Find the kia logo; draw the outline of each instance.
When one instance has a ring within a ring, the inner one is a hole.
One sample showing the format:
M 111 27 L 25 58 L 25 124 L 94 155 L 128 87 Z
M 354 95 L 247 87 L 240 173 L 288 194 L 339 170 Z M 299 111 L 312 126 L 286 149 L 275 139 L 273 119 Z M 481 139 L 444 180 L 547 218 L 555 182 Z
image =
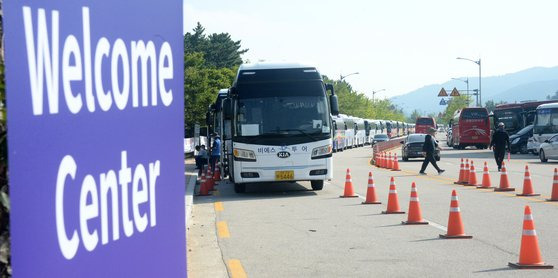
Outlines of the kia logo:
M 286 158 L 290 157 L 290 153 L 285 151 L 280 151 L 282 152 L 278 152 L 277 155 L 280 158 Z

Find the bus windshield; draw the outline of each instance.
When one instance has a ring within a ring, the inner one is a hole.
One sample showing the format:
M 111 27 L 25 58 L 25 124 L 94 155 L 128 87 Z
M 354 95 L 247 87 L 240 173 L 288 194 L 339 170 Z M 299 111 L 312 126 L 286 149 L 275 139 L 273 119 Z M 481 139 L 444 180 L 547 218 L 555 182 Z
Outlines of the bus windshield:
M 534 125 L 534 133 L 539 134 L 558 133 L 558 108 L 547 108 L 543 109 L 537 109 L 536 121 Z
M 316 82 L 293 83 L 255 84 L 245 85 L 239 88 L 240 92 L 237 107 L 236 135 L 252 137 L 261 136 L 298 136 L 307 137 L 315 140 L 323 139 L 321 135 L 330 135 L 330 127 L 328 103 L 320 83 Z M 312 83 L 320 86 L 313 86 L 303 83 Z M 295 86 L 304 84 L 306 86 Z
M 416 124 L 419 125 L 429 125 L 433 126 L 434 124 L 434 122 L 432 118 L 419 118 L 416 120 Z
M 482 119 L 487 117 L 488 115 L 486 110 L 484 109 L 464 109 L 461 114 L 462 119 Z
M 494 113 L 494 123 L 496 126 L 499 122 L 503 122 L 505 124 L 506 130 L 517 130 L 521 128 L 522 126 L 522 121 L 521 108 L 515 108 L 513 109 L 499 110 L 495 110 Z

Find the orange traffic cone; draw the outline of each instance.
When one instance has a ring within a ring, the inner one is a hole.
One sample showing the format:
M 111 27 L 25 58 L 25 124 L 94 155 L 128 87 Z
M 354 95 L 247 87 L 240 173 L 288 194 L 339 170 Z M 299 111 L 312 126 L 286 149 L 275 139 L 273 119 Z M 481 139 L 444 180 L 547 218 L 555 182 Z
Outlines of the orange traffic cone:
M 464 175 L 464 163 L 463 158 L 461 158 L 460 169 L 459 173 L 459 177 L 457 181 L 453 183 L 456 184 L 461 184 L 463 183 Z
M 545 265 L 541 254 L 538 242 L 538 238 L 536 232 L 533 218 L 530 207 L 526 204 L 524 214 L 523 229 L 520 248 L 519 263 L 510 263 L 508 264 L 510 267 L 522 269 L 551 269 L 554 267 L 551 265 Z
M 408 217 L 407 221 L 402 221 L 402 224 L 408 225 L 415 224 L 413 225 L 422 224 L 430 224 L 422 218 L 421 210 L 419 200 L 418 193 L 417 191 L 415 182 L 413 182 L 412 185 L 410 198 L 409 205 L 409 210 Z
M 401 171 L 398 161 L 397 154 L 394 154 L 393 165 L 392 171 Z
M 216 181 L 220 181 L 221 179 L 220 168 L 221 167 L 216 165 L 215 167 L 215 171 L 213 176 L 213 180 Z
M 208 168 L 206 175 L 206 186 L 208 190 L 209 191 L 213 191 L 215 190 L 214 187 L 215 184 L 213 179 L 212 176 L 210 168 Z
M 392 156 L 391 152 L 390 152 L 387 157 L 387 167 L 385 168 L 390 169 L 394 168 L 393 167 L 393 163 Z
M 484 162 L 483 176 L 482 180 L 482 184 L 481 186 L 477 186 L 478 189 L 483 189 L 483 188 L 487 189 L 492 188 L 490 175 L 489 172 L 487 164 L 487 162 Z
M 466 159 L 464 171 L 462 184 L 464 184 L 464 185 L 469 183 L 469 174 L 470 168 L 469 161 L 470 160 Z
M 531 177 L 528 166 L 527 164 L 525 167 L 524 181 L 523 186 L 523 190 L 521 194 L 515 194 L 518 196 L 540 196 L 540 194 L 535 193 L 533 187 Z
M 198 196 L 208 196 L 212 194 L 209 194 L 208 186 L 207 184 L 206 175 L 202 175 L 200 183 L 200 187 Z
M 404 214 L 405 212 L 400 210 L 399 202 L 398 201 L 398 197 L 395 184 L 394 177 L 391 177 L 390 181 L 390 185 L 388 198 L 387 209 L 386 211 L 382 211 L 383 214 Z
M 379 202 L 376 194 L 374 181 L 372 176 L 372 172 L 369 172 L 368 184 L 367 189 L 367 193 L 365 202 L 362 202 L 362 204 L 381 204 L 380 200 Z
M 380 168 L 383 168 L 387 167 L 385 165 L 385 154 L 383 151 L 380 155 Z
M 455 190 L 453 190 L 452 193 L 448 223 L 447 234 L 443 235 L 439 234 L 441 238 L 449 239 L 466 238 L 472 238 L 472 236 L 465 235 L 464 228 L 461 217 L 457 194 Z
M 515 191 L 515 188 L 511 188 L 510 185 L 509 179 L 507 173 L 505 162 L 502 162 L 502 165 L 501 174 L 499 187 L 494 189 L 494 191 Z
M 477 178 L 476 171 L 474 165 L 474 163 L 471 159 L 469 175 L 469 180 L 467 184 L 464 185 L 466 186 L 478 186 L 477 182 Z
M 344 195 L 340 196 L 342 198 L 349 198 L 358 197 L 358 195 L 355 195 L 353 188 L 352 180 L 350 172 L 350 169 L 347 168 L 346 177 L 346 179 L 344 191 Z
M 547 199 L 547 201 L 558 201 L 558 170 L 556 167 L 554 170 L 553 183 L 552 190 L 552 194 L 550 199 Z

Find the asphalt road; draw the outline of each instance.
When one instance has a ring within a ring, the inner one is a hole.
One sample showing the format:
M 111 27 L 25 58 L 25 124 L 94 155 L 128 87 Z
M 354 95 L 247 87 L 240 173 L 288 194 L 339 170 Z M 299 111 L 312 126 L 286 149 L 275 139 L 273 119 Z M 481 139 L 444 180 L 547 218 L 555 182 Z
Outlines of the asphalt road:
M 189 264 L 196 267 L 204 258 L 219 256 L 231 277 L 365 277 L 468 277 L 473 276 L 558 277 L 557 270 L 517 270 L 509 268 L 507 264 L 518 260 L 522 229 L 524 206 L 531 205 L 543 258 L 549 264 L 558 265 L 558 203 L 544 202 L 551 192 L 553 169 L 558 166 L 558 162 L 541 164 L 534 155 L 513 155 L 508 168 L 511 183 L 517 192 L 496 192 L 452 184 L 458 178 L 460 158 L 474 159 L 480 183 L 482 176 L 482 165 L 486 160 L 489 164 L 493 186 L 498 186 L 499 178 L 491 151 L 470 149 L 464 150 L 443 149 L 439 165 L 447 171 L 442 175 L 437 175 L 431 165 L 427 170 L 428 176 L 417 175 L 422 160 L 400 161 L 402 172 L 395 172 L 370 166 L 372 149 L 368 146 L 334 154 L 334 179 L 325 185 L 323 191 L 311 191 L 309 183 L 263 184 L 248 186 L 246 194 L 235 194 L 231 184 L 223 182 L 218 186 L 218 193 L 212 197 L 195 197 L 193 218 L 215 227 L 215 235 L 207 234 L 203 241 L 214 241 L 220 252 L 206 252 L 203 248 L 191 249 L 188 255 L 198 258 Z M 386 207 L 389 179 L 395 177 L 401 208 L 407 212 L 411 183 L 416 181 L 423 216 L 431 225 L 403 226 L 400 221 L 406 220 L 407 214 L 393 215 L 380 214 Z M 444 240 L 439 238 L 439 234 L 444 234 L 447 224 L 451 192 L 457 190 L 465 231 L 474 239 Z M 529 165 L 535 190 L 543 195 L 536 197 L 515 197 L 522 189 L 525 164 Z M 372 171 L 381 205 L 361 205 L 366 193 L 368 171 Z M 341 198 L 347 167 L 351 170 L 354 187 L 360 198 Z M 197 267 L 195 273 L 190 272 L 191 277 L 214 277 Z

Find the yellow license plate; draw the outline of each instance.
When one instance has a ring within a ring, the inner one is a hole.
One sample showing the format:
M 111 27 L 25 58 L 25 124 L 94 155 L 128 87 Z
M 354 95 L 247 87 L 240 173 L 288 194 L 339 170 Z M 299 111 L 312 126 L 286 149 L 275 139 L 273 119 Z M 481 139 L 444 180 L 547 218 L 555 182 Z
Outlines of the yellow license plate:
M 478 136 L 472 136 L 473 141 L 474 140 L 478 139 Z
M 275 180 L 294 180 L 294 171 L 290 170 L 288 171 L 276 171 L 275 174 Z

